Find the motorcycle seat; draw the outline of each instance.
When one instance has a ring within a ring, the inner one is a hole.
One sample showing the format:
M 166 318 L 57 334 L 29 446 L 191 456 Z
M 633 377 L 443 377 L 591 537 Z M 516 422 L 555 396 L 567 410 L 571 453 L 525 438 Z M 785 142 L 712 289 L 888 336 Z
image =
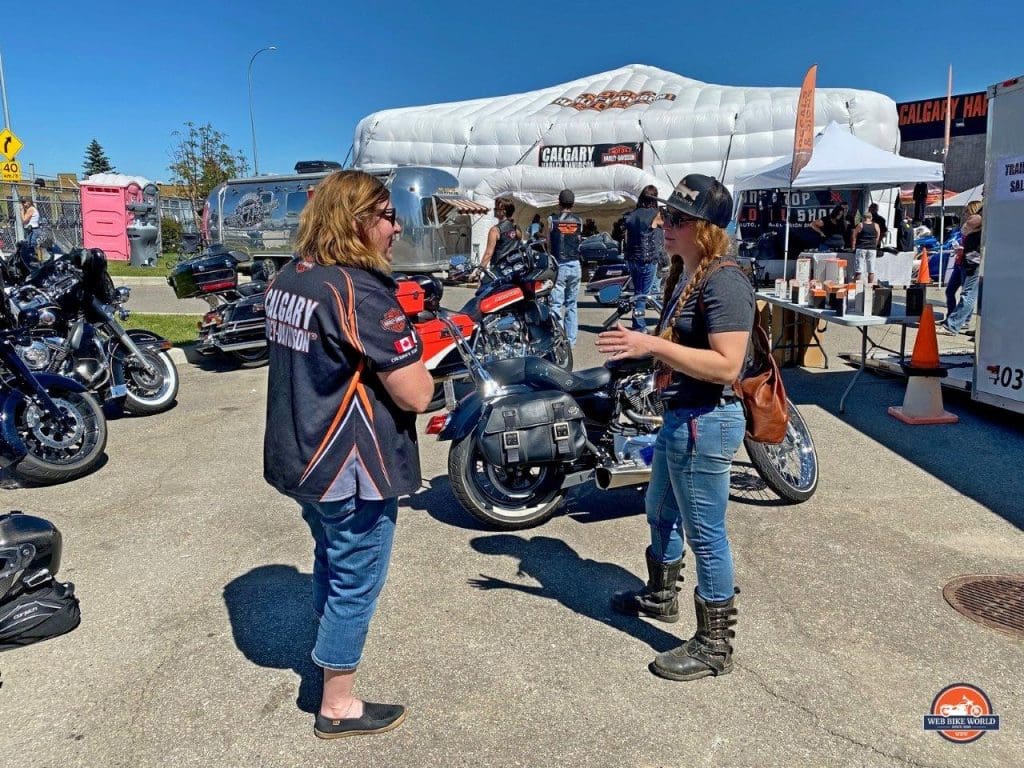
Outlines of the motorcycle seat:
M 251 282 L 239 284 L 237 289 L 239 294 L 244 297 L 248 297 L 260 294 L 265 292 L 267 287 L 265 281 L 251 281 Z
M 482 313 L 480 309 L 480 301 L 478 297 L 474 296 L 462 308 L 460 312 L 467 315 L 472 319 L 474 323 L 479 324 L 482 318 Z
M 641 358 L 627 358 L 619 360 L 610 360 L 605 363 L 606 368 L 616 376 L 619 377 L 650 369 L 654 363 L 654 357 L 649 355 Z
M 603 388 L 611 381 L 611 373 L 607 368 L 601 367 L 569 372 L 542 358 L 536 357 L 525 357 L 498 361 L 488 366 L 488 372 L 501 385 L 521 384 L 544 385 L 553 386 L 569 394 L 589 392 Z

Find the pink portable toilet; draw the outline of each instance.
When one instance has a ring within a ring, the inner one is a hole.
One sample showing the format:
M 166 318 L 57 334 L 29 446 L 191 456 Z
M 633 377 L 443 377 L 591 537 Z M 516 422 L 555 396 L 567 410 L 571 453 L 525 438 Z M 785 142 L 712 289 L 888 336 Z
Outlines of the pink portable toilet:
M 101 248 L 109 260 L 130 261 L 130 248 L 127 229 L 133 218 L 127 208 L 128 203 L 142 201 L 142 187 L 149 183 L 147 180 L 118 174 L 95 174 L 80 183 L 80 192 L 83 228 L 83 244 L 85 248 Z

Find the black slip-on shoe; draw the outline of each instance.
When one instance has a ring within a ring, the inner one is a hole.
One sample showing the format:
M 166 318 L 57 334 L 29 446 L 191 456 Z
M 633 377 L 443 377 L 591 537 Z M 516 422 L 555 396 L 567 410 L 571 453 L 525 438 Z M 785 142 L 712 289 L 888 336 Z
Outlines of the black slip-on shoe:
M 363 702 L 364 713 L 358 718 L 330 719 L 318 713 L 315 721 L 314 732 L 317 737 L 323 739 L 333 739 L 351 736 L 383 733 L 397 728 L 405 719 L 406 711 L 403 705 Z

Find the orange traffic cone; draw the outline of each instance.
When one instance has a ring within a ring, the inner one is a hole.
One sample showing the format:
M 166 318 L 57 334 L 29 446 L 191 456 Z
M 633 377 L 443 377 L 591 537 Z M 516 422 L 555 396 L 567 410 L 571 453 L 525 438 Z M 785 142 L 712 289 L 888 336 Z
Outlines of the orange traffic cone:
M 920 265 L 918 275 L 918 285 L 926 285 L 931 283 L 929 267 L 929 255 L 926 248 L 922 248 Z
M 918 332 L 909 365 L 902 366 L 908 380 L 903 407 L 888 407 L 888 414 L 907 424 L 916 425 L 929 425 L 958 423 L 958 416 L 944 411 L 940 380 L 947 375 L 947 370 L 941 363 L 939 356 L 933 309 L 926 303 L 922 311 Z

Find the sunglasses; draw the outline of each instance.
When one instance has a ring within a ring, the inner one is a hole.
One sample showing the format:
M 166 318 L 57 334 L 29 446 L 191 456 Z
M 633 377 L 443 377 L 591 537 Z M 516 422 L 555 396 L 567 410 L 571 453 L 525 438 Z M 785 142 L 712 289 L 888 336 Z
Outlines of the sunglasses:
M 379 217 L 388 221 L 391 225 L 395 225 L 397 216 L 396 209 L 393 207 L 388 207 L 377 213 Z
M 666 225 L 675 228 L 679 228 L 689 223 L 700 221 L 701 219 L 680 212 L 673 208 L 663 207 L 659 210 Z

